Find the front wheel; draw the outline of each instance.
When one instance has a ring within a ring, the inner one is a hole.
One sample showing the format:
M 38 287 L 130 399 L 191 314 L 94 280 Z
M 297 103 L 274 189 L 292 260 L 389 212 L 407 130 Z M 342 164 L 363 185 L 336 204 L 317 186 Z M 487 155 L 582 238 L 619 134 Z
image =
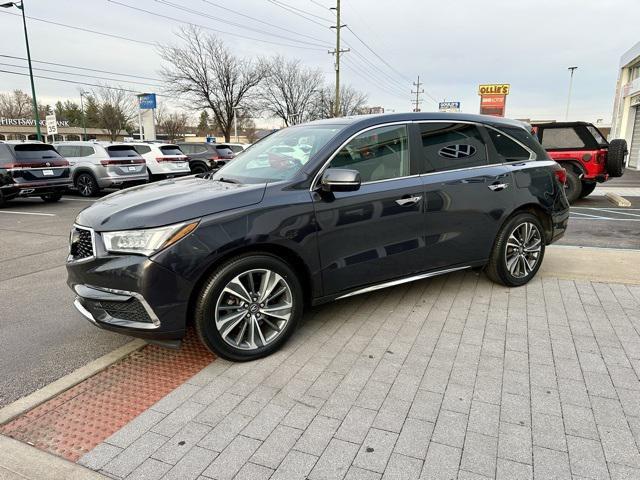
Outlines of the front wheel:
M 100 189 L 96 180 L 92 174 L 84 172 L 86 173 L 80 173 L 75 179 L 75 187 L 81 196 L 86 197 L 91 197 L 97 195 Z
M 509 220 L 501 229 L 496 239 L 486 271 L 487 276 L 495 282 L 511 287 L 524 285 L 534 277 L 541 265 L 545 251 L 544 230 L 539 220 L 535 215 L 528 213 L 519 213 Z
M 303 297 L 300 282 L 295 273 L 284 261 L 270 255 L 252 254 L 233 259 L 225 264 L 211 275 L 198 297 L 195 310 L 195 324 L 200 338 L 207 347 L 220 357 L 234 361 L 249 361 L 266 356 L 277 350 L 293 332 L 302 315 L 303 307 Z

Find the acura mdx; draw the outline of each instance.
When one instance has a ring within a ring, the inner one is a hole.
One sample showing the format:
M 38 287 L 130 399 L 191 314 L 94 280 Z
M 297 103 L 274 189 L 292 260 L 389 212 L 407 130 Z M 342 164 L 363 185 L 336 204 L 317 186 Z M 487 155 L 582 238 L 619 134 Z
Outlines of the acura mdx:
M 545 246 L 563 236 L 570 211 L 563 186 L 567 173 L 550 159 L 524 123 L 487 116 L 439 113 L 413 113 L 328 119 L 283 129 L 267 137 L 216 172 L 140 186 L 106 196 L 80 213 L 71 232 L 67 282 L 76 294 L 75 306 L 87 319 L 104 329 L 177 345 L 192 321 L 203 342 L 219 356 L 236 361 L 260 358 L 278 349 L 295 330 L 305 307 L 424 278 L 470 268 L 483 268 L 489 278 L 507 286 L 522 286 L 535 276 L 544 258 Z M 288 155 L 303 143 L 305 155 Z

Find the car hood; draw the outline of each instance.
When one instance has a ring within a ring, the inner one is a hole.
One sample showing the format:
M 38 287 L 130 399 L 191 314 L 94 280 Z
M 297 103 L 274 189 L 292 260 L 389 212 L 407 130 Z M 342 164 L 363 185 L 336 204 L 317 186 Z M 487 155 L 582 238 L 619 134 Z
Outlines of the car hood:
M 176 223 L 258 203 L 263 199 L 266 184 L 234 184 L 191 176 L 158 182 L 128 189 L 106 196 L 81 212 L 75 221 L 79 225 L 89 227 L 99 231 L 109 231 L 155 227 Z

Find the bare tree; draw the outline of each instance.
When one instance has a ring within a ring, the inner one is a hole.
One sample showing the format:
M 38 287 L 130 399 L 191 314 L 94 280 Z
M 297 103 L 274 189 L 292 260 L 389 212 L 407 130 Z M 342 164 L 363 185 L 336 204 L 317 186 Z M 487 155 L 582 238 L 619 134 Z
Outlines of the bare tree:
M 164 115 L 162 118 L 158 120 L 158 126 L 161 133 L 165 134 L 170 142 L 173 142 L 184 137 L 185 131 L 189 122 L 189 118 L 187 114 L 183 112 L 172 112 Z
M 263 100 L 261 104 L 262 110 L 272 116 L 282 119 L 286 126 L 306 121 L 310 118 L 313 107 L 313 100 L 316 93 L 322 88 L 323 76 L 321 70 L 304 67 L 300 59 L 288 60 L 279 55 L 265 62 L 266 76 L 261 89 Z
M 366 105 L 368 98 L 366 94 L 357 90 L 350 86 L 342 86 L 340 92 L 340 112 L 341 116 L 357 115 L 363 113 L 363 110 Z M 326 118 L 330 118 L 334 117 L 335 105 L 335 86 L 326 86 L 318 91 L 314 97 L 313 106 L 311 117 L 314 119 Z
M 234 109 L 239 108 L 250 109 L 254 108 L 256 86 L 261 82 L 265 74 L 264 67 L 249 60 L 237 57 L 215 36 L 204 34 L 196 26 L 189 26 L 181 29 L 179 36 L 185 44 L 181 46 L 160 47 L 160 54 L 165 62 L 162 69 L 169 93 L 186 99 L 193 110 L 212 109 L 214 123 L 220 127 L 225 137 L 225 141 L 229 141 L 233 127 Z
M 91 96 L 97 105 L 98 109 L 97 115 L 98 126 L 108 131 L 111 140 L 115 141 L 122 130 L 127 130 L 131 129 L 131 123 L 136 114 L 136 104 L 131 94 L 122 89 L 102 87 L 92 92 Z
M 0 116 L 11 118 L 28 118 L 33 116 L 33 101 L 31 96 L 21 90 L 16 89 L 11 92 L 0 94 Z M 53 111 L 50 105 L 38 104 L 38 111 L 41 120 L 45 116 Z

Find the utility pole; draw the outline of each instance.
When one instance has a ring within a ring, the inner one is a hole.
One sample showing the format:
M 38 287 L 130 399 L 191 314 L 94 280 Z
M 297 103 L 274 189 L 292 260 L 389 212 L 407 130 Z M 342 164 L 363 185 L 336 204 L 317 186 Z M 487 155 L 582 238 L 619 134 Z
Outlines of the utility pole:
M 568 120 L 569 114 L 571 97 L 574 72 L 578 67 L 576 66 L 572 66 L 574 67 L 567 67 L 570 72 L 570 78 L 568 94 L 566 111 L 565 116 L 565 120 Z
M 336 49 L 328 53 L 335 55 L 335 95 L 334 116 L 336 117 L 340 116 L 340 55 L 351 50 L 347 49 L 341 49 L 340 36 L 341 28 L 347 26 L 341 24 L 341 19 L 340 0 L 336 0 L 336 7 L 329 8 L 336 11 L 336 25 L 329 28 L 336 28 Z
M 415 93 L 412 89 L 411 93 L 416 95 L 415 102 L 414 112 L 419 112 L 420 110 L 419 106 L 422 102 L 422 100 L 420 100 L 420 94 L 424 93 L 424 89 L 421 90 L 420 87 L 423 84 L 420 82 L 420 78 L 418 74 L 417 78 L 417 82 L 413 82 L 413 84 L 416 88 L 416 89 Z

